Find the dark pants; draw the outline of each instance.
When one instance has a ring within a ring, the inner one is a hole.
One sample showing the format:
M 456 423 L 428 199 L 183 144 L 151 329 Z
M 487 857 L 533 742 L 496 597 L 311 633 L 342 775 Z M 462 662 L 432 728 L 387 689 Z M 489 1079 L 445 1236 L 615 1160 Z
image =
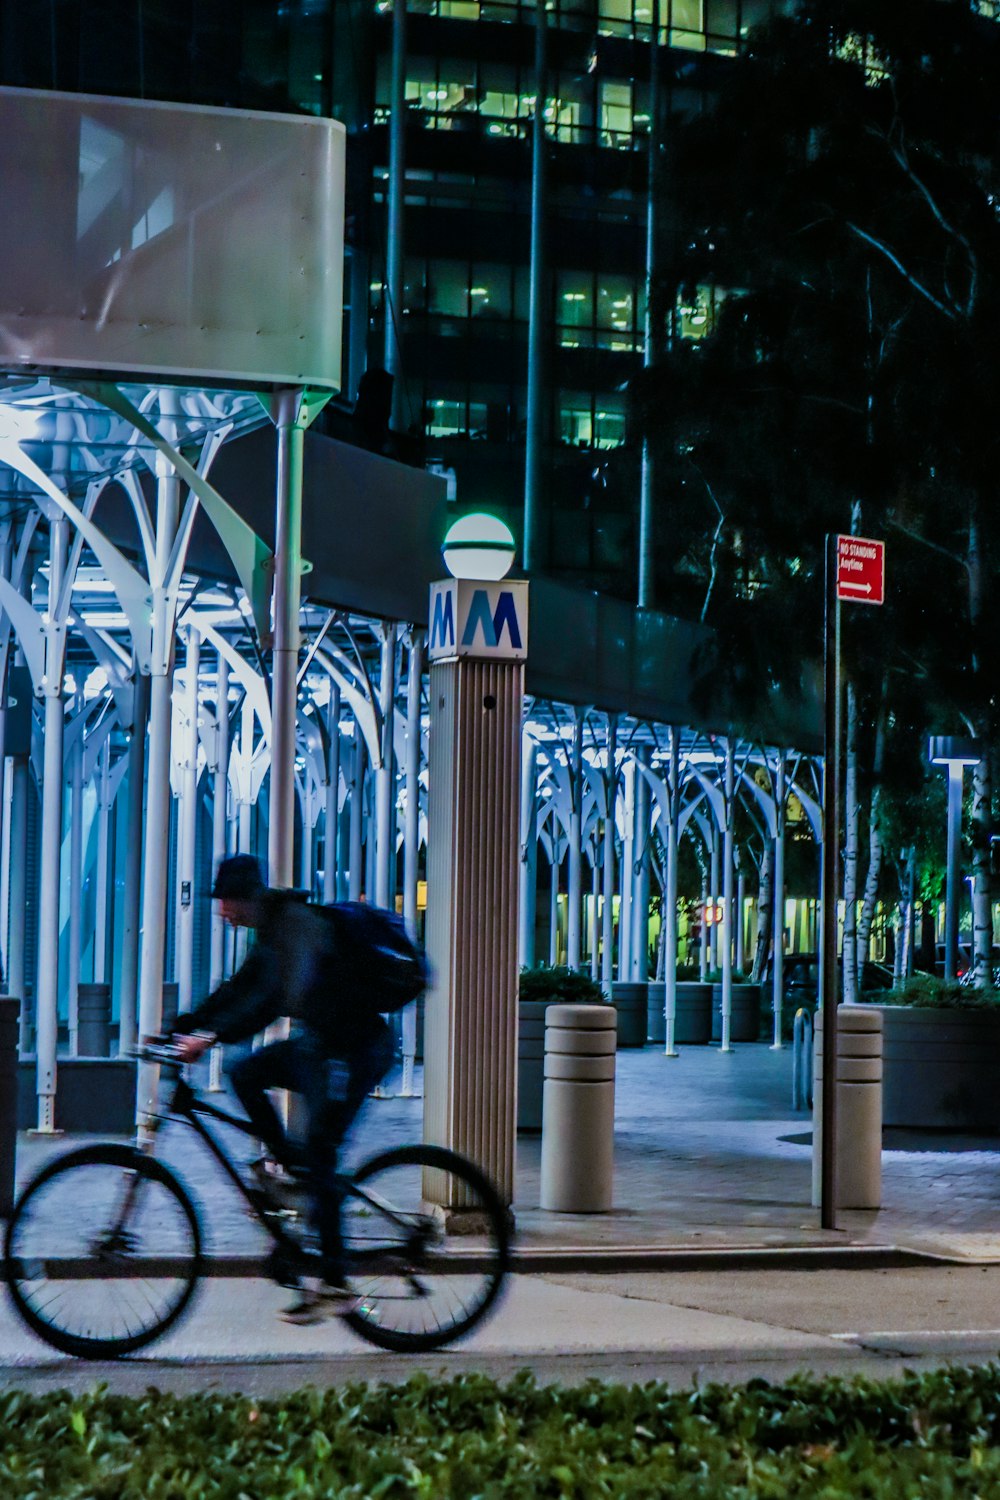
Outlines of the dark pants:
M 258 1136 L 271 1153 L 285 1166 L 306 1166 L 313 1192 L 314 1223 L 319 1236 L 325 1280 L 340 1285 L 345 1274 L 341 1220 L 341 1202 L 336 1177 L 339 1147 L 369 1093 L 391 1068 L 393 1061 L 392 1037 L 387 1028 L 370 1043 L 344 1059 L 332 1059 L 308 1037 L 296 1036 L 267 1045 L 250 1053 L 233 1065 L 228 1076 Z M 266 1091 L 275 1088 L 285 1089 L 302 1097 L 306 1116 L 306 1136 L 301 1145 L 289 1141 Z

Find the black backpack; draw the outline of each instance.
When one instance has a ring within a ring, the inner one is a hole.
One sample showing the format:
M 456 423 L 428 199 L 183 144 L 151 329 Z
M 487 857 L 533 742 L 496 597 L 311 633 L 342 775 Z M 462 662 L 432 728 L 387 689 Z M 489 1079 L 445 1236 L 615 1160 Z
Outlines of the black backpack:
M 429 972 L 425 957 L 408 935 L 403 920 L 396 913 L 361 902 L 331 903 L 320 908 L 333 928 L 335 950 L 334 961 L 339 975 L 349 983 L 357 999 L 374 1013 L 387 1014 L 400 1010 L 419 996 L 428 984 Z

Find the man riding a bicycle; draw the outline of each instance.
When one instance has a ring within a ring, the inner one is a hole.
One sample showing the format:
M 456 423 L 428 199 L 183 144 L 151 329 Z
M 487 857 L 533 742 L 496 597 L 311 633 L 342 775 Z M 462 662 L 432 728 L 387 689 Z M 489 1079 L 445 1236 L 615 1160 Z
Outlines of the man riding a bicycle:
M 181 1058 L 191 1063 L 217 1042 L 232 1044 L 247 1041 L 284 1016 L 292 1020 L 292 1034 L 244 1055 L 229 1070 L 230 1081 L 259 1137 L 279 1168 L 308 1179 L 322 1258 L 322 1282 L 318 1288 L 301 1288 L 299 1297 L 282 1315 L 288 1322 L 310 1323 L 354 1309 L 357 1300 L 346 1284 L 336 1173 L 338 1149 L 367 1096 L 393 1065 L 391 1027 L 343 980 L 333 925 L 295 892 L 267 888 L 256 859 L 243 853 L 221 861 L 212 891 L 228 924 L 255 930 L 255 940 L 239 970 L 175 1024 Z M 267 1091 L 278 1087 L 301 1097 L 306 1115 L 304 1141 L 290 1141 Z

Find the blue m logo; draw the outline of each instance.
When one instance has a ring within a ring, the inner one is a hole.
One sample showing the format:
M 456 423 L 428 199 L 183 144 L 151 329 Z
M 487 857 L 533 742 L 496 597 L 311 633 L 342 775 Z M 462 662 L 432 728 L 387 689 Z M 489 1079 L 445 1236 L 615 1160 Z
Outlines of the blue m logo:
M 430 649 L 453 649 L 455 642 L 455 631 L 453 597 L 451 590 L 441 590 L 434 595 L 430 637 Z
M 505 589 L 499 594 L 495 611 L 491 611 L 487 592 L 483 589 L 476 589 L 472 597 L 461 642 L 463 648 L 474 645 L 477 630 L 481 628 L 484 647 L 495 648 L 500 644 L 504 627 L 508 632 L 511 649 L 522 650 L 522 639 L 513 594 Z

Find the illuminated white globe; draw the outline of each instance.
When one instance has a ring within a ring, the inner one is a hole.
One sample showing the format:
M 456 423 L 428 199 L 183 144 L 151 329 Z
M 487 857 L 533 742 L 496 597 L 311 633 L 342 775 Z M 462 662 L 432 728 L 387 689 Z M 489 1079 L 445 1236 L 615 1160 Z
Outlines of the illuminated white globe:
M 497 581 L 506 576 L 515 558 L 515 541 L 510 529 L 502 520 L 485 513 L 474 513 L 461 518 L 452 525 L 446 536 L 442 550 L 445 565 L 454 578 L 480 581 Z

